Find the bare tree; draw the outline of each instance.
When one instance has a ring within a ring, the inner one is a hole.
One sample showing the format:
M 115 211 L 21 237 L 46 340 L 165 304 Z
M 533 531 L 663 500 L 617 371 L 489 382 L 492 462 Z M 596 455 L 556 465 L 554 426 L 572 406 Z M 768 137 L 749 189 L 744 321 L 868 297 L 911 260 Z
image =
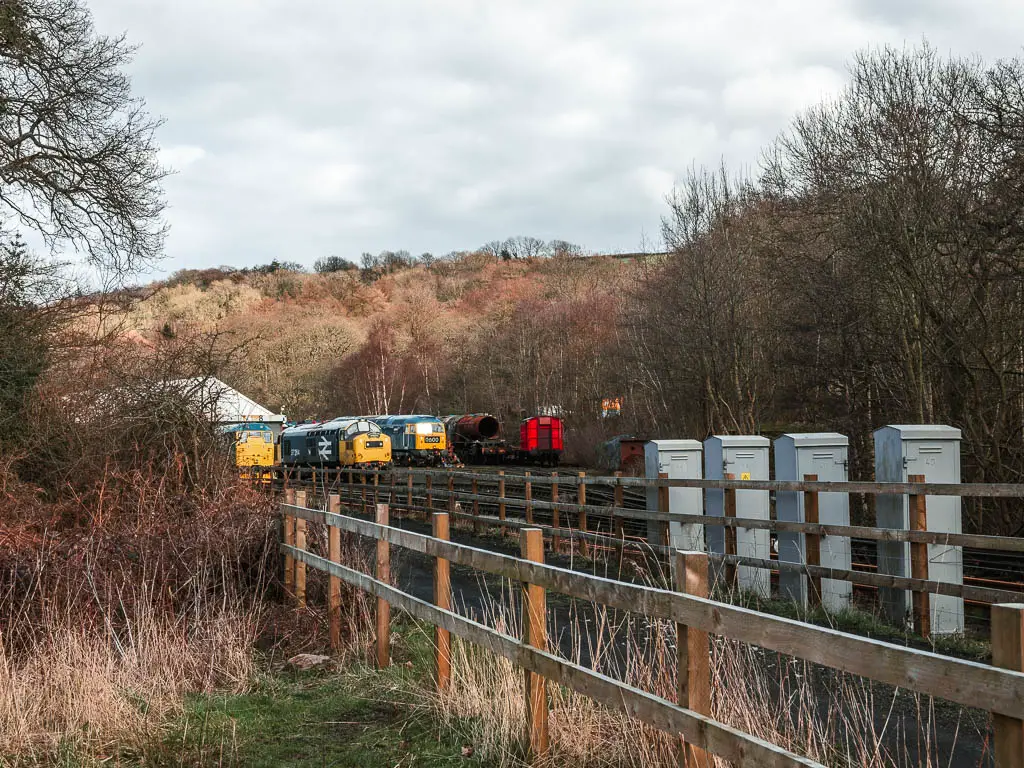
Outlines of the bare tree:
M 553 257 L 578 257 L 584 255 L 583 247 L 565 240 L 555 239 L 546 244 L 546 252 Z
M 528 236 L 514 236 L 506 239 L 502 246 L 502 251 L 508 254 L 509 258 L 522 260 L 540 257 L 544 255 L 545 251 L 545 244 L 543 240 Z
M 96 34 L 89 11 L 77 0 L 0 0 L 0 208 L 17 221 L 40 232 L 52 246 L 65 241 L 87 254 L 92 263 L 123 274 L 158 257 L 165 233 L 162 217 L 164 201 L 160 184 L 167 172 L 158 164 L 154 132 L 160 123 L 145 112 L 143 101 L 132 94 L 128 77 L 122 71 L 133 53 L 123 38 Z
M 637 372 L 636 388 L 647 414 L 646 424 L 662 431 L 673 427 L 701 437 L 718 431 L 757 432 L 771 409 L 775 385 L 775 290 L 765 249 L 757 236 L 761 218 L 755 214 L 761 202 L 748 183 L 731 181 L 724 168 L 714 171 L 701 170 L 691 173 L 669 198 L 670 212 L 663 222 L 663 236 L 671 254 L 666 261 L 640 267 L 643 273 L 626 320 L 630 339 L 625 366 Z
M 496 259 L 507 258 L 507 251 L 505 251 L 502 241 L 494 240 L 486 243 L 477 250 Z

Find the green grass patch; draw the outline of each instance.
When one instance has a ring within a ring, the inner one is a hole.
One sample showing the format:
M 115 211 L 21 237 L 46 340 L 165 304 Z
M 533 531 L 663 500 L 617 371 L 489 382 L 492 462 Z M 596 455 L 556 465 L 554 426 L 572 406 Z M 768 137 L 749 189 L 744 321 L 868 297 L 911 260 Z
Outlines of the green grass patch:
M 249 694 L 194 696 L 164 742 L 140 761 L 147 765 L 180 766 L 214 765 L 258 767 L 285 766 L 344 766 L 372 768 L 398 766 L 437 768 L 481 765 L 477 759 L 463 754 L 463 744 L 440 732 L 426 707 L 415 700 L 418 676 L 429 673 L 429 641 L 416 625 L 401 625 L 392 668 L 379 671 L 362 665 L 338 672 L 282 672 L 262 678 Z

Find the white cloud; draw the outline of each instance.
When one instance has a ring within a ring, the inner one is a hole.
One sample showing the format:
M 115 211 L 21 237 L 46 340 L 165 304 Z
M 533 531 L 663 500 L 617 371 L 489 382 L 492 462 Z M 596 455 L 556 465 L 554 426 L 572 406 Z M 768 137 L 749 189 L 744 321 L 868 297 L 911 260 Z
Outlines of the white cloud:
M 649 200 L 660 202 L 664 200 L 667 194 L 672 188 L 675 182 L 675 176 L 670 170 L 648 166 L 637 169 L 635 175 L 641 191 Z
M 161 148 L 159 155 L 159 161 L 165 167 L 173 171 L 179 171 L 201 160 L 206 154 L 205 150 L 201 147 L 193 145 L 173 145 Z
M 354 258 L 361 252 L 401 248 L 439 253 L 514 234 L 566 238 L 596 250 L 629 250 L 657 229 L 672 182 L 696 163 L 755 169 L 761 148 L 786 126 L 794 111 L 839 89 L 850 54 L 865 46 L 931 40 L 943 54 L 1013 56 L 1024 36 L 1024 5 L 1015 0 L 983 0 L 970 4 L 941 0 L 840 0 L 824 3 L 807 0 L 633 0 L 522 0 L 516 3 L 387 0 L 328 3 L 317 0 L 177 0 L 173 3 L 91 0 L 99 28 L 142 45 L 132 70 L 136 89 L 167 122 L 160 132 L 163 161 L 178 171 L 167 183 L 172 228 L 165 269 L 214 263 L 251 264 L 281 257 L 310 263 L 329 252 Z
M 729 83 L 722 92 L 722 104 L 729 113 L 744 116 L 765 116 L 781 123 L 800 110 L 818 102 L 841 89 L 844 81 L 843 74 L 833 69 L 824 67 L 806 67 L 796 70 L 761 71 L 737 78 Z

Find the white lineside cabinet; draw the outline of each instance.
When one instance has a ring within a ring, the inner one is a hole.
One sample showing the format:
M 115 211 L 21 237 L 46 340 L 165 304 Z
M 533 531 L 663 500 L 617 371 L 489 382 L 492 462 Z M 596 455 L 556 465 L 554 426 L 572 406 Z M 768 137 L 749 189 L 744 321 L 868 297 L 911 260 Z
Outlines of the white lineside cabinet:
M 802 481 L 806 475 L 816 475 L 821 482 L 846 482 L 848 478 L 848 437 L 837 433 L 783 434 L 774 441 L 775 477 L 781 481 Z M 851 570 L 851 545 L 849 537 L 825 536 L 820 540 L 820 564 L 824 567 Z M 819 523 L 848 526 L 850 522 L 848 493 L 820 493 L 818 497 Z M 832 579 L 821 579 L 822 604 L 828 611 L 838 611 L 849 607 L 852 594 L 852 582 Z M 806 537 L 803 533 L 780 531 L 778 535 L 778 554 L 780 562 L 806 564 Z M 779 492 L 776 496 L 776 516 L 779 521 L 806 523 L 803 492 Z M 808 577 L 804 574 L 792 571 L 780 570 L 779 584 L 782 595 L 804 606 L 808 603 Z
M 646 478 L 656 478 L 661 474 L 667 474 L 670 479 L 702 479 L 702 443 L 696 440 L 684 439 L 654 440 L 644 443 Z M 702 525 L 669 521 L 669 542 L 661 541 L 662 528 L 657 521 L 648 521 L 648 541 L 652 543 L 667 544 L 672 548 L 690 551 L 704 551 L 704 533 Z M 670 488 L 668 496 L 669 513 L 703 514 L 703 491 L 699 488 Z M 647 509 L 658 511 L 658 495 L 656 487 L 647 487 Z
M 710 480 L 723 479 L 725 474 L 733 474 L 737 480 L 769 480 L 769 439 L 759 436 L 717 436 L 708 437 L 704 442 L 705 477 Z M 770 560 L 770 532 L 766 529 L 753 529 L 737 528 L 737 555 Z M 769 491 L 739 490 L 736 494 L 736 517 L 769 520 Z M 770 593 L 769 570 L 747 566 L 738 566 L 739 587 L 767 597 Z M 725 553 L 725 536 L 723 526 L 708 525 L 705 532 L 709 552 L 720 554 Z M 724 490 L 707 489 L 706 516 L 724 516 Z
M 890 425 L 874 431 L 876 482 L 907 482 L 910 475 L 922 475 L 928 483 L 961 483 L 960 450 L 960 429 L 942 425 Z M 962 548 L 938 544 L 928 544 L 928 579 L 957 584 L 963 584 Z M 964 628 L 964 607 L 962 597 L 929 594 L 932 634 L 962 633 Z M 962 533 L 961 498 L 953 496 L 926 496 L 927 531 Z M 906 495 L 879 494 L 875 500 L 878 527 L 905 530 L 909 529 L 909 501 Z M 910 577 L 910 543 L 878 541 L 878 573 Z M 880 594 L 885 610 L 893 621 L 906 623 L 912 608 L 911 591 L 882 587 Z

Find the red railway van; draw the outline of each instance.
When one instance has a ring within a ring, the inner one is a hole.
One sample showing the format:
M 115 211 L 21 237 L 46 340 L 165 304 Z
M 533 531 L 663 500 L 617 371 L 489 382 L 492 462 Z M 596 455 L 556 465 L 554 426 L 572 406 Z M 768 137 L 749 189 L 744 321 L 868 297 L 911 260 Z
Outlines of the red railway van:
M 564 449 L 563 438 L 563 424 L 560 418 L 552 416 L 536 416 L 524 419 L 520 426 L 520 446 L 519 450 L 521 461 L 536 462 L 542 465 L 549 464 L 553 466 L 557 465 Z

